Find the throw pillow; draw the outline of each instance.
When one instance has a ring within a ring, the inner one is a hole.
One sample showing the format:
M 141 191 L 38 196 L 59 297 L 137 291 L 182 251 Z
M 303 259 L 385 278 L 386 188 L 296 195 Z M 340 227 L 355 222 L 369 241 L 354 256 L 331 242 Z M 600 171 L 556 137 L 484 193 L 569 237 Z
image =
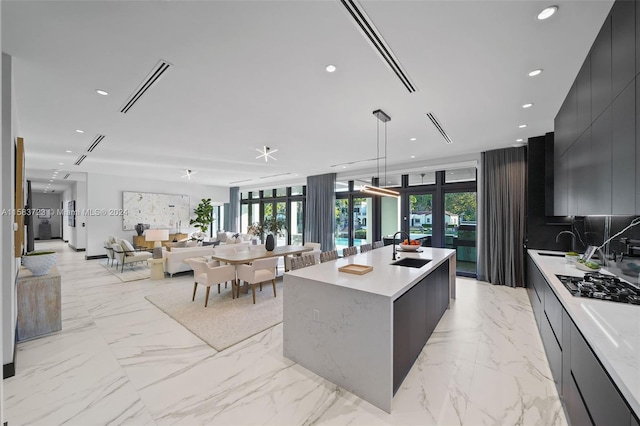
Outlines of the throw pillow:
M 131 243 L 128 243 L 130 242 L 126 240 L 122 240 L 123 249 L 126 251 L 126 255 L 129 256 L 131 256 L 135 254 L 135 250 Z
M 227 238 L 227 236 L 226 232 L 218 232 L 217 235 L 217 240 L 221 242 L 226 242 Z

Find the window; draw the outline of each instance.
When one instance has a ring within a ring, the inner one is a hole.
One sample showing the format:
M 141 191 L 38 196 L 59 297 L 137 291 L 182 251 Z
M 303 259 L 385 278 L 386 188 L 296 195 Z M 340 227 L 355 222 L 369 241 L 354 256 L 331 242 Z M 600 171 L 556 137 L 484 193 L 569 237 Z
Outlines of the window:
M 426 185 L 432 185 L 436 183 L 436 171 L 426 171 L 424 172 L 412 173 L 408 175 L 409 177 L 409 186 Z

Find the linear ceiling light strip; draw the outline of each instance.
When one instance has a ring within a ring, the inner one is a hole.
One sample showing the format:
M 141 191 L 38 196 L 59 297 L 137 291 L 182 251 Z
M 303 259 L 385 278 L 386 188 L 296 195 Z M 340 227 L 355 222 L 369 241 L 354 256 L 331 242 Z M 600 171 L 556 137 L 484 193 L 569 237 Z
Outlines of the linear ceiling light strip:
M 151 86 L 158 82 L 164 73 L 172 64 L 162 60 L 161 59 L 151 72 L 128 99 L 120 111 L 122 113 L 127 113 L 137 102 L 146 92 Z
M 87 152 L 92 152 L 105 137 L 105 135 L 98 134 L 96 136 L 91 144 L 87 150 Z
M 70 175 L 68 172 L 64 177 L 63 179 L 68 179 Z
M 383 59 L 400 80 L 407 90 L 411 93 L 415 92 L 416 90 L 410 79 L 397 60 L 384 40 L 371 22 L 362 8 L 353 0 L 340 0 L 343 5 L 366 36 Z
M 386 196 L 399 197 L 399 192 L 392 190 L 384 188 L 372 186 L 370 185 L 363 185 L 361 192 L 369 193 L 375 195 Z
M 445 131 L 440 123 L 433 113 L 426 113 L 427 117 L 431 120 L 432 123 L 436 128 L 445 140 L 447 144 L 452 144 L 453 142 L 446 132 Z

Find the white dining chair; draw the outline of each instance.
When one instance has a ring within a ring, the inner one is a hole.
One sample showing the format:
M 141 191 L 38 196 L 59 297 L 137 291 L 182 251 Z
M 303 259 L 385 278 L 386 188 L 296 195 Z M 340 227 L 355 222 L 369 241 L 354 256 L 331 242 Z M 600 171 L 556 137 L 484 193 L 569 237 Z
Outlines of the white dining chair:
M 258 284 L 262 291 L 262 283 L 269 281 L 272 282 L 274 297 L 276 297 L 276 286 L 275 282 L 276 274 L 276 268 L 278 261 L 278 257 L 271 257 L 269 258 L 254 260 L 250 265 L 237 265 L 237 276 L 238 280 L 244 281 L 250 285 L 252 290 L 253 302 L 255 305 L 255 288 Z

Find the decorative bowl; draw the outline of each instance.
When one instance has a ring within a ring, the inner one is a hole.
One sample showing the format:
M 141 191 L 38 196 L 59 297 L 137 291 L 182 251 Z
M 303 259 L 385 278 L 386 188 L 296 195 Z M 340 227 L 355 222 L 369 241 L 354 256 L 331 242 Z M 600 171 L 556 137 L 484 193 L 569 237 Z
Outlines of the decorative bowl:
M 56 252 L 31 252 L 26 255 L 22 256 L 22 265 L 26 267 L 35 276 L 39 276 L 48 274 L 51 268 L 55 265 L 57 260 L 57 256 Z
M 591 268 L 583 264 L 584 263 L 577 262 L 575 265 L 577 269 L 579 269 L 583 271 L 592 272 L 596 272 L 600 270 L 601 268 L 600 269 L 599 265 L 597 269 Z
M 402 244 L 401 244 L 399 244 L 400 248 L 404 251 L 416 251 L 422 246 L 418 245 Z

